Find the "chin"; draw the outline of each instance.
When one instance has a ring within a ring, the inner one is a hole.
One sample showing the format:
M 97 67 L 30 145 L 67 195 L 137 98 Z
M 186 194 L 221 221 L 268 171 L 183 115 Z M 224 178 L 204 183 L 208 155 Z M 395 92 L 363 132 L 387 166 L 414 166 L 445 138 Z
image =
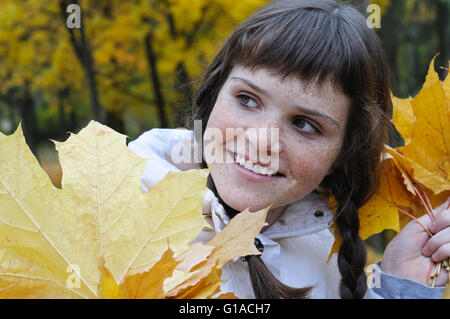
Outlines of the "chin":
M 226 204 L 234 209 L 239 211 L 243 211 L 248 208 L 251 212 L 255 212 L 265 208 L 269 206 L 271 202 L 266 201 L 262 202 L 261 200 L 256 198 L 253 200 L 242 194 L 228 194 L 224 196 L 222 194 L 221 196 L 223 200 Z
M 220 196 L 225 203 L 232 208 L 241 212 L 248 208 L 252 212 L 258 211 L 267 207 L 276 200 L 271 201 L 265 193 L 255 185 L 253 189 L 250 189 L 244 185 L 239 183 L 239 180 L 230 179 L 230 172 L 227 168 L 227 164 L 214 164 L 211 173 L 216 188 Z M 273 192 L 271 195 L 275 195 Z

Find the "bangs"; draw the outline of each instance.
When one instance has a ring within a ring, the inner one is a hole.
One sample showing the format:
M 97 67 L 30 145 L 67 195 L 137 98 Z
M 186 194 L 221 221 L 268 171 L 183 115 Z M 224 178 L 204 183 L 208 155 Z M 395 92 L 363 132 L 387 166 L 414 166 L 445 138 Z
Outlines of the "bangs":
M 363 63 L 368 60 L 368 53 L 361 35 L 355 31 L 354 26 L 348 28 L 341 25 L 350 23 L 343 18 L 344 8 L 340 8 L 333 13 L 317 8 L 299 8 L 295 10 L 288 10 L 280 14 L 265 17 L 250 27 L 244 25 L 238 34 L 231 58 L 234 64 L 238 64 L 251 69 L 262 67 L 272 70 L 283 78 L 294 76 L 301 79 L 307 83 L 316 82 L 320 85 L 325 80 L 330 80 L 335 89 L 340 90 L 349 95 L 353 95 L 364 90 L 360 87 L 365 81 L 363 74 L 367 74 Z

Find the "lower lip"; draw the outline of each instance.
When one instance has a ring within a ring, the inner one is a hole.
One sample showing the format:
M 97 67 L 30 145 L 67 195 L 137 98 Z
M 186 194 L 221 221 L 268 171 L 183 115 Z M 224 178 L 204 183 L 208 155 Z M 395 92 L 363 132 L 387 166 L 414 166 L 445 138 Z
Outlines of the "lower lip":
M 234 160 L 233 165 L 238 173 L 244 177 L 249 180 L 258 182 L 265 181 L 273 181 L 282 178 L 282 176 L 269 176 L 258 174 L 252 171 L 247 169 L 236 162 Z M 233 152 L 231 155 L 232 155 L 234 159 L 234 155 Z

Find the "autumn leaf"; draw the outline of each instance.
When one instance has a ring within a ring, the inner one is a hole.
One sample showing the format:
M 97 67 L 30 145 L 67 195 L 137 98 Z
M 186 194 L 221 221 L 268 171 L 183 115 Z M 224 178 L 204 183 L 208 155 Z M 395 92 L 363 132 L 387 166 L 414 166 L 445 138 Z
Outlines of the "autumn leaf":
M 450 99 L 450 78 L 447 73 L 446 79 L 444 80 L 443 84 L 443 88 L 447 99 Z
M 0 298 L 98 298 L 103 266 L 107 268 L 116 283 L 121 284 L 127 277 L 150 269 L 169 248 L 176 254 L 183 252 L 202 229 L 209 226 L 201 214 L 208 170 L 191 170 L 179 173 L 168 173 L 164 179 L 143 195 L 138 182 L 147 162 L 127 149 L 125 142 L 126 137 L 92 120 L 79 134 L 72 134 L 65 143 L 55 142 L 63 170 L 62 189 L 55 188 L 26 145 L 20 126 L 12 136 L 0 135 Z
M 404 215 L 399 213 L 398 208 L 405 210 L 415 217 L 419 217 L 426 213 L 419 198 L 407 188 L 412 186 L 412 182 L 407 172 L 401 164 L 394 157 L 390 156 L 385 159 L 382 164 L 380 187 L 377 193 L 364 205 L 358 210 L 358 214 L 360 222 L 359 236 L 364 240 L 387 229 L 395 230 L 398 233 L 411 219 Z M 432 191 L 424 187 L 424 190 L 427 195 L 431 205 L 435 207 L 442 203 L 450 196 L 450 192 L 443 192 L 438 195 L 434 195 Z M 333 254 L 337 252 L 342 242 L 340 235 L 333 223 L 331 230 L 335 238 L 335 240 L 328 256 L 328 262 Z M 328 197 L 328 205 L 336 216 L 337 211 L 337 203 L 333 196 Z M 385 148 L 392 150 L 389 146 Z
M 442 192 L 450 189 L 450 95 L 444 90 L 448 90 L 448 79 L 445 84 L 440 81 L 437 74 L 434 69 L 434 63 L 435 57 L 430 64 L 426 79 L 421 91 L 417 95 L 411 102 L 411 106 L 414 114 L 415 120 L 410 131 L 410 142 L 402 147 L 398 147 L 396 150 L 408 159 L 413 170 L 413 179 L 430 189 L 437 195 Z M 395 125 L 403 125 L 401 121 L 397 120 L 392 123 Z M 394 109 L 394 113 L 403 111 Z
M 375 234 L 387 229 L 392 229 L 398 232 L 399 226 L 398 205 L 405 206 L 409 206 L 411 194 L 404 188 L 401 174 L 396 169 L 392 159 L 387 158 L 383 161 L 382 166 L 380 187 L 377 193 L 362 207 L 358 210 L 358 214 L 360 222 L 359 236 L 364 240 Z M 342 242 L 341 238 L 333 223 L 332 231 L 335 237 L 334 243 L 329 255 L 328 262 L 332 255 L 338 251 Z M 337 203 L 333 196 L 329 198 L 328 204 L 336 216 L 337 210 Z
M 156 264 L 148 271 L 127 277 L 122 284 L 117 285 L 108 270 L 104 267 L 100 287 L 102 297 L 126 299 L 135 298 L 153 298 L 201 299 L 210 298 L 220 291 L 221 279 L 221 267 L 232 259 L 245 255 L 260 255 L 254 244 L 254 238 L 260 231 L 265 224 L 267 213 L 271 206 L 253 213 L 247 209 L 235 216 L 223 230 L 212 238 L 208 243 L 204 244 L 197 242 L 190 245 L 189 249 L 179 256 L 174 258 L 172 251 L 168 250 Z M 221 298 L 236 298 L 235 294 L 228 293 L 217 296 Z
M 424 200 L 428 202 L 430 207 L 436 207 L 443 203 L 450 195 L 450 191 L 445 191 L 436 195 L 433 191 L 413 180 L 413 169 L 408 158 L 402 155 L 392 148 L 385 146 L 386 151 L 392 156 L 393 163 L 395 164 L 397 170 L 401 173 L 404 186 L 409 193 L 410 205 L 398 205 L 398 208 L 402 209 L 417 218 L 425 214 L 426 210 L 423 206 L 421 199 L 417 194 L 418 191 Z M 401 229 L 412 219 L 404 214 L 400 214 L 400 229 Z
M 387 145 L 386 144 L 384 148 L 385 154 L 385 158 L 390 159 L 397 169 L 403 178 L 403 182 L 406 188 L 411 194 L 416 195 L 414 183 L 412 177 L 414 172 L 411 163 L 410 159 L 409 159 L 398 152 L 393 148 L 392 148 Z
M 107 268 L 103 268 L 100 286 L 100 297 L 110 299 L 161 299 L 165 298 L 165 293 L 163 287 L 164 280 L 172 275 L 174 269 L 179 262 L 174 259 L 173 255 L 173 251 L 169 248 L 162 256 L 160 260 L 152 266 L 150 270 L 126 277 L 122 284 L 118 285 L 111 275 Z
M 386 145 L 382 160 L 380 187 L 377 193 L 364 205 L 358 211 L 360 222 L 359 236 L 364 240 L 386 229 L 391 229 L 398 232 L 412 219 L 399 212 L 403 211 L 415 217 L 419 217 L 427 213 L 423 203 L 426 199 L 428 206 L 436 207 L 446 200 L 450 194 L 450 108 L 449 81 L 448 76 L 444 82 L 440 82 L 437 74 L 434 70 L 434 57 L 430 64 L 427 76 L 421 91 L 414 98 L 400 99 L 391 94 L 393 105 L 393 117 L 392 122 L 405 140 L 405 145 L 394 149 Z M 328 259 L 339 250 L 342 240 L 334 224 L 331 229 L 335 237 Z M 327 196 L 326 199 L 330 208 L 337 215 L 337 203 L 333 196 Z
M 259 255 L 260 253 L 254 245 L 254 239 L 265 224 L 266 217 L 271 205 L 266 208 L 256 212 L 251 212 L 247 209 L 235 216 L 223 230 L 214 237 L 205 245 L 197 244 L 178 258 L 183 261 L 174 269 L 181 273 L 193 273 L 192 276 L 180 277 L 179 284 L 172 283 L 173 289 L 167 289 L 167 296 L 179 298 L 188 295 L 192 295 L 198 284 L 218 268 L 220 268 L 232 259 L 242 256 L 251 255 Z M 196 256 L 206 256 L 204 261 Z
M 393 117 L 392 122 L 394 123 L 397 130 L 404 139 L 405 145 L 410 143 L 412 131 L 413 131 L 413 125 L 416 120 L 411 103 L 411 97 L 403 99 L 395 97 L 391 91 L 391 99 L 393 106 Z

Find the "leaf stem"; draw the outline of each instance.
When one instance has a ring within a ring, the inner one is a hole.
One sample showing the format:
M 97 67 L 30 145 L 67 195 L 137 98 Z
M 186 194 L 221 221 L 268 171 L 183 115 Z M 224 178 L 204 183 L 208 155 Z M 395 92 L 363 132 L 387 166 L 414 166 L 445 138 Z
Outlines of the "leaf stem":
M 426 204 L 420 193 L 414 185 L 413 186 L 413 187 L 416 193 L 419 197 L 429 216 L 432 221 L 434 220 L 433 214 L 432 213 Z M 415 182 L 414 184 L 416 184 Z M 426 197 L 426 194 L 425 195 Z
M 433 209 L 429 199 L 427 195 L 426 194 L 426 193 L 423 188 L 418 182 L 417 185 L 420 189 L 424 196 L 428 204 L 428 206 L 431 212 L 433 212 Z M 434 218 L 434 215 L 433 216 Z

